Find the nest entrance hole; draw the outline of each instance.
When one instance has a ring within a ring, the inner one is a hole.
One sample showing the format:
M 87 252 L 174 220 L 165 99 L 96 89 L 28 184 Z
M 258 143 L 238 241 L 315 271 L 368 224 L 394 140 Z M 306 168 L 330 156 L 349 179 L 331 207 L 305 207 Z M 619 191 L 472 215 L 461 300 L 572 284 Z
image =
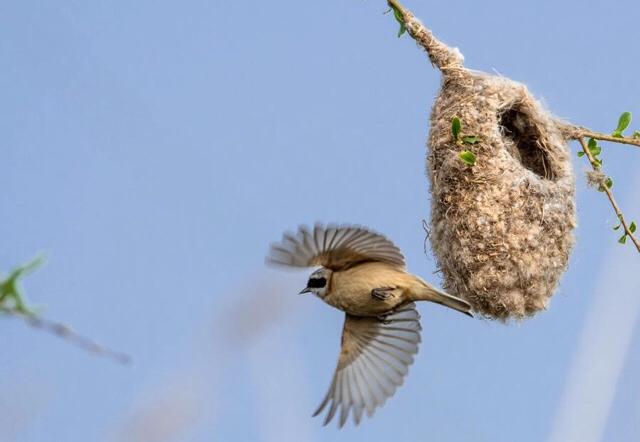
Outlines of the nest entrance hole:
M 511 155 L 522 164 L 522 166 L 534 173 L 540 178 L 554 180 L 555 176 L 545 145 L 546 138 L 543 133 L 530 116 L 525 110 L 516 105 L 508 108 L 498 115 L 498 123 Z

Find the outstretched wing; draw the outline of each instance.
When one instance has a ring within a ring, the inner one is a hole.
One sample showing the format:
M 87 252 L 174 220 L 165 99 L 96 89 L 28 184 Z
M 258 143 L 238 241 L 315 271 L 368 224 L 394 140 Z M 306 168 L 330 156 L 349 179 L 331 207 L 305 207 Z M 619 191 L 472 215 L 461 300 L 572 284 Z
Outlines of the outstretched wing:
M 414 303 L 407 303 L 382 320 L 374 317 L 357 317 L 347 314 L 342 335 L 342 346 L 336 370 L 332 382 L 324 399 L 313 415 L 319 415 L 328 405 L 328 409 L 324 422 L 326 426 L 339 411 L 338 427 L 342 427 L 352 411 L 355 424 L 358 425 L 365 409 L 370 418 L 377 407 L 382 406 L 402 383 L 406 375 L 421 342 L 419 316 Z
M 323 266 L 333 270 L 342 270 L 363 262 L 372 261 L 379 261 L 403 267 L 405 266 L 404 258 L 399 248 L 383 235 L 371 231 L 361 226 L 341 226 L 316 224 L 312 231 L 305 226 L 300 226 L 297 234 L 285 233 L 281 242 L 272 245 L 267 261 L 279 265 L 297 267 Z

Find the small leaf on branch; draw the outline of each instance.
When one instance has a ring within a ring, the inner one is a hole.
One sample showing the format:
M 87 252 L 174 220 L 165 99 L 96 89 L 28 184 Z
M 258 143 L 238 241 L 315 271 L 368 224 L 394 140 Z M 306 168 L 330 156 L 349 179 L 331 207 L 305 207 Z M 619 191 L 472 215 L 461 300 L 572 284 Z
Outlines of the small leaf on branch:
M 625 233 L 624 235 L 619 238 L 618 242 L 621 244 L 625 244 L 626 242 L 627 234 Z
M 478 143 L 480 140 L 481 139 L 477 136 L 473 136 L 466 136 L 462 137 L 462 143 L 464 144 L 468 144 L 472 145 Z
M 615 231 L 619 230 L 622 225 L 620 222 L 617 226 L 613 227 L 614 232 Z
M 394 16 L 397 21 L 398 22 L 400 27 L 397 36 L 400 37 L 406 32 L 406 27 L 402 13 L 394 4 L 390 4 L 390 6 L 393 11 Z
M 578 157 L 583 157 L 585 154 L 585 152 L 583 151 L 578 151 L 577 154 Z
M 591 154 L 595 157 L 597 157 L 601 152 L 601 147 L 598 145 L 596 140 L 592 138 L 590 138 L 588 144 L 588 148 Z
M 605 181 L 605 184 L 610 190 L 613 186 L 613 181 L 611 177 L 607 177 Z
M 459 153 L 459 157 L 466 165 L 470 166 L 474 166 L 476 161 L 476 157 L 474 153 L 470 151 L 466 150 Z
M 606 177 L 606 178 L 604 181 L 604 186 L 602 185 L 600 185 L 598 189 L 600 192 L 604 192 L 605 190 L 605 185 L 607 189 L 611 189 L 613 186 L 613 181 L 611 177 Z
M 620 115 L 617 127 L 611 135 L 618 138 L 622 138 L 624 130 L 626 130 L 630 123 L 632 119 L 632 114 L 629 112 L 625 112 Z
M 640 131 L 634 131 L 632 137 L 635 139 L 640 139 Z
M 20 286 L 20 279 L 40 267 L 44 261 L 44 256 L 38 256 L 30 262 L 15 269 L 4 279 L 0 278 L 0 308 L 13 310 L 21 314 L 32 316 L 36 314 L 25 303 Z
M 454 141 L 458 141 L 459 136 L 461 129 L 461 123 L 460 119 L 456 116 L 454 116 L 452 120 L 452 133 Z
M 629 226 L 629 230 L 631 233 L 635 233 L 636 229 L 636 225 L 635 222 L 631 222 L 631 224 Z

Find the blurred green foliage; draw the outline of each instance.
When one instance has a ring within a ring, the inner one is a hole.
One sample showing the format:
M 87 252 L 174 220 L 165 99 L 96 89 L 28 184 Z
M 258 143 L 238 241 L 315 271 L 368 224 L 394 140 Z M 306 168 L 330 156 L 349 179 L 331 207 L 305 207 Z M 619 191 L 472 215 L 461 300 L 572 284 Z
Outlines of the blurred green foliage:
M 44 257 L 39 256 L 28 263 L 18 267 L 11 271 L 5 279 L 0 276 L 0 308 L 4 310 L 8 310 L 25 315 L 34 316 L 35 312 L 26 305 L 20 283 L 22 278 L 34 271 L 44 263 Z

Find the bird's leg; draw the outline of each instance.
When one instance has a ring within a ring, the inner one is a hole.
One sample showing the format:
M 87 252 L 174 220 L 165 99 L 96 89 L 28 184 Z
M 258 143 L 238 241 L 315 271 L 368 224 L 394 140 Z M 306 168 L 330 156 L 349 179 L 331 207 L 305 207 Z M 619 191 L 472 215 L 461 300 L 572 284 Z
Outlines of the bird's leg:
M 394 288 L 390 287 L 383 287 L 379 288 L 376 288 L 371 290 L 371 297 L 376 300 L 383 301 L 387 300 L 388 299 L 393 296 L 393 292 Z

